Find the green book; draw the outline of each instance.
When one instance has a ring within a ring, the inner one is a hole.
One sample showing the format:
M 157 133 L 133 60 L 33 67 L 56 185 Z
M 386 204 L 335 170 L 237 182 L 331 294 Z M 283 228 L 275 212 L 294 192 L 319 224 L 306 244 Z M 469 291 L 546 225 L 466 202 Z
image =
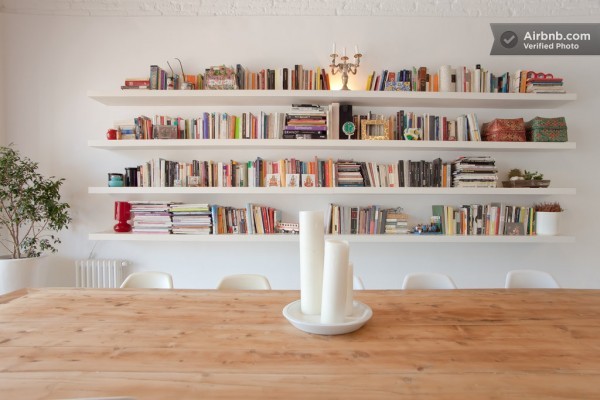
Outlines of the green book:
M 432 205 L 432 223 L 438 224 L 439 229 L 442 234 L 446 234 L 446 230 L 444 214 L 444 206 L 442 205 Z

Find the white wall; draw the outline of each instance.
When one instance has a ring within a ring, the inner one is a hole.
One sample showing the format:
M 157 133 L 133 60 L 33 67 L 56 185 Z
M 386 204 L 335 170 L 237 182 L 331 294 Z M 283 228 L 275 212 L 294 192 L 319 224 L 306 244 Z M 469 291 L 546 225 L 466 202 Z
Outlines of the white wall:
M 570 91 L 578 92 L 579 101 L 556 110 L 476 110 L 483 121 L 498 117 L 567 116 L 570 139 L 578 144 L 574 152 L 524 154 L 519 152 L 494 153 L 503 172 L 514 166 L 542 171 L 558 187 L 576 187 L 579 195 L 545 198 L 541 200 L 559 200 L 567 209 L 564 233 L 576 235 L 577 243 L 556 245 L 352 244 L 350 256 L 368 288 L 398 288 L 405 273 L 417 270 L 434 270 L 451 274 L 460 287 L 501 287 L 507 270 L 519 267 L 539 268 L 553 273 L 565 287 L 600 287 L 600 275 L 596 256 L 598 213 L 594 211 L 598 197 L 596 153 L 600 140 L 595 124 L 598 105 L 600 57 L 506 57 L 489 55 L 492 39 L 489 22 L 510 22 L 500 18 L 303 17 L 147 17 L 143 18 L 34 16 L 13 14 L 5 16 L 7 37 L 5 41 L 6 89 L 7 137 L 50 174 L 67 178 L 63 193 L 73 207 L 74 224 L 63 236 L 64 243 L 51 271 L 50 284 L 63 285 L 72 283 L 72 260 L 89 256 L 129 258 L 134 268 L 172 271 L 177 287 L 213 288 L 223 274 L 251 271 L 267 275 L 276 289 L 299 287 L 297 244 L 170 244 L 160 243 L 88 242 L 87 233 L 109 229 L 113 224 L 111 210 L 115 196 L 87 195 L 87 186 L 104 186 L 107 174 L 158 156 L 174 159 L 247 159 L 315 156 L 313 152 L 265 151 L 232 152 L 222 151 L 207 155 L 192 151 L 180 152 L 110 151 L 87 148 L 88 139 L 101 139 L 114 120 L 155 113 L 156 109 L 109 108 L 86 98 L 86 90 L 117 90 L 125 77 L 147 75 L 150 64 L 162 64 L 179 56 L 189 74 L 211 65 L 241 63 L 250 68 L 302 64 L 306 66 L 327 65 L 332 41 L 350 48 L 357 43 L 365 55 L 358 76 L 349 78 L 354 88 L 362 88 L 368 72 L 385 68 L 398 69 L 420 64 L 437 69 L 441 64 L 472 65 L 479 63 L 495 72 L 528 68 L 564 76 Z M 251 201 L 282 207 L 288 220 L 296 219 L 298 209 L 325 208 L 328 203 L 402 205 L 415 221 L 426 221 L 433 203 L 457 204 L 493 201 L 488 197 L 420 196 L 337 198 L 322 196 L 307 198 L 254 196 L 250 198 L 220 196 L 170 197 L 175 200 L 200 201 L 239 206 Z M 318 155 L 372 160 L 431 159 L 441 155 L 444 160 L 454 159 L 460 153 L 335 152 Z M 517 22 L 566 22 L 567 18 L 526 18 Z M 534 197 L 502 198 L 518 204 L 531 204 L 541 199 Z M 205 109 L 168 109 L 172 114 L 192 115 Z M 469 110 L 431 110 L 453 116 Z M 573 22 L 598 22 L 591 18 L 572 18 Z
M 5 120 L 4 115 L 5 105 L 4 107 L 5 102 L 4 81 L 5 81 L 4 70 L 4 64 L 6 59 L 5 54 L 4 46 L 5 32 L 5 23 L 4 21 L 6 17 L 5 15 L 0 13 L 0 146 L 5 145 Z

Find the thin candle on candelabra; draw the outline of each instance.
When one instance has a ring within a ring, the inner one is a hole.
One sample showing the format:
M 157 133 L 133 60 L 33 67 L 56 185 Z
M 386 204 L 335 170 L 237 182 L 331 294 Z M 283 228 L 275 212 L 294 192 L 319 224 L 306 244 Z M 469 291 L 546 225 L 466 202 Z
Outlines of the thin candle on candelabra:
M 346 47 L 343 47 L 341 62 L 337 64 L 336 59 L 337 57 L 335 43 L 333 45 L 332 62 L 330 66 L 332 75 L 334 75 L 339 72 L 343 73 L 342 74 L 342 82 L 343 86 L 340 90 L 350 90 L 347 85 L 348 81 L 348 73 L 356 74 L 358 68 L 360 64 L 360 60 L 363 55 L 359 53 L 357 44 L 355 47 L 355 52 L 354 56 L 355 62 L 350 64 L 348 61 L 349 59 L 346 55 Z

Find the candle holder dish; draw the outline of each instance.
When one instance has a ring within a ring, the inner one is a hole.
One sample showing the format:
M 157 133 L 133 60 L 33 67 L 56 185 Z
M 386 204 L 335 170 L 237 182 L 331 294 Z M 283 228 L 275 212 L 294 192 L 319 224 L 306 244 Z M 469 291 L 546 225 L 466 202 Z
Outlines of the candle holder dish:
M 345 317 L 344 322 L 335 324 L 324 324 L 320 322 L 321 315 L 307 315 L 302 313 L 300 299 L 287 305 L 283 310 L 284 317 L 296 328 L 305 332 L 322 335 L 338 335 L 353 332 L 361 328 L 373 315 L 372 309 L 367 305 L 359 301 L 353 301 L 353 311 L 351 315 Z

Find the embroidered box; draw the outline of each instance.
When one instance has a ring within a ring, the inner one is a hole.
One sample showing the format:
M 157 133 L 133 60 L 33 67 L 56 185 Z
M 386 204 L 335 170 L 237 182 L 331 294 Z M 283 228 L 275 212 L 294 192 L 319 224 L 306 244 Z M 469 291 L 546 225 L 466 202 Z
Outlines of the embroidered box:
M 564 117 L 548 118 L 535 117 L 535 118 L 525 124 L 526 130 L 527 140 L 534 142 L 564 142 L 568 141 L 566 121 Z
M 482 140 L 487 141 L 499 141 L 522 142 L 526 141 L 526 134 L 524 121 L 521 117 L 516 119 L 495 119 L 488 123 L 484 123 L 482 127 Z

